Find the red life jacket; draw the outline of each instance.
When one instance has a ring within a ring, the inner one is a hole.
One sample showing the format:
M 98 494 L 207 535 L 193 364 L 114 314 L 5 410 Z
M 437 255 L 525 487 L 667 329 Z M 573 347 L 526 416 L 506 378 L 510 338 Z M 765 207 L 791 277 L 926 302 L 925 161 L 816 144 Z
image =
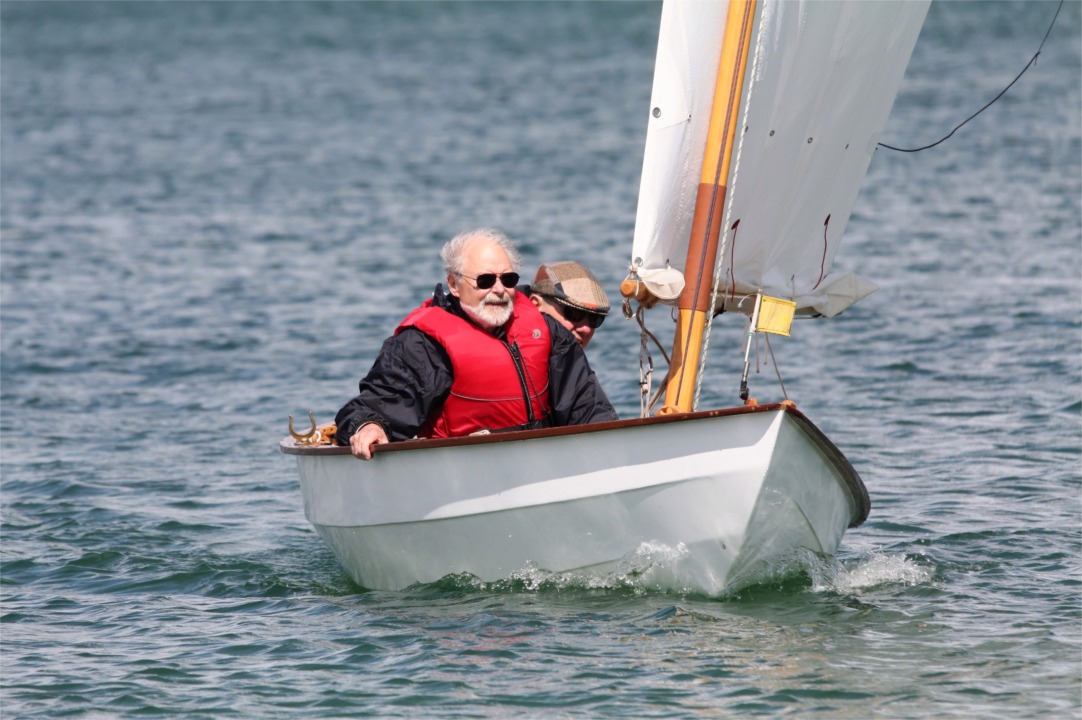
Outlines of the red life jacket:
M 530 421 L 525 398 L 530 400 L 534 419 L 542 420 L 550 413 L 548 368 L 551 346 L 550 332 L 542 315 L 523 293 L 516 293 L 511 321 L 506 325 L 505 341 L 496 338 L 472 323 L 439 307 L 431 307 L 431 299 L 409 314 L 396 330 L 396 334 L 409 327 L 414 327 L 439 342 L 451 360 L 453 376 L 452 388 L 439 414 L 428 420 L 418 433 L 419 437 L 454 437 L 466 435 L 482 429 L 495 430 L 524 426 Z M 516 361 L 514 354 L 519 355 L 521 362 Z

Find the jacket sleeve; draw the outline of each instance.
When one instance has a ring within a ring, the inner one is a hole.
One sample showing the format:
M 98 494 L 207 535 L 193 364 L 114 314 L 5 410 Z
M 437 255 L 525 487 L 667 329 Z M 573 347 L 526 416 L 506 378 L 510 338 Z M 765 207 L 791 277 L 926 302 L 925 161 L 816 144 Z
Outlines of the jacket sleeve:
M 589 365 L 585 354 L 575 337 L 554 319 L 546 315 L 545 319 L 549 327 L 552 343 L 549 368 L 551 415 L 552 425 L 557 426 L 573 425 L 616 420 L 618 416 Z
M 415 436 L 431 413 L 437 412 L 449 393 L 453 378 L 449 359 L 440 344 L 416 328 L 408 328 L 385 341 L 370 371 L 359 383 L 359 393 L 338 412 L 336 419 L 338 445 L 348 445 L 349 439 L 360 426 L 368 422 L 377 422 L 383 427 L 391 441 L 410 439 Z

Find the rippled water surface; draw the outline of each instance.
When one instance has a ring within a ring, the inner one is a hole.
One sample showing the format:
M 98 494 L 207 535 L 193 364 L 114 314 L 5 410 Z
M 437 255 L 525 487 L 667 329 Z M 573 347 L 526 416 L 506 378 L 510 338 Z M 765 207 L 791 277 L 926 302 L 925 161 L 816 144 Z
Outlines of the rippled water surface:
M 847 533 L 836 559 L 798 558 L 781 580 L 720 599 L 644 589 L 631 577 L 550 576 L 532 567 L 491 586 L 456 578 L 400 592 L 371 592 L 352 584 L 304 518 L 294 462 L 276 450 L 289 413 L 331 420 L 396 322 L 439 280 L 438 245 L 462 227 L 499 224 L 520 240 L 527 265 L 564 256 L 588 262 L 615 296 L 630 248 L 660 6 L 654 3 L 34 3 L 0 4 L 0 309 L 2 472 L 0 711 L 4 717 L 121 716 L 250 717 L 709 717 L 1078 718 L 1082 712 L 1082 493 L 1082 118 L 1082 4 L 1066 2 L 1037 64 L 993 107 L 935 149 L 915 154 L 877 152 L 836 264 L 876 281 L 880 290 L 832 322 L 802 323 L 775 347 L 788 395 L 847 453 L 867 482 L 874 504 L 868 523 Z M 1057 3 L 933 3 L 883 141 L 908 147 L 936 140 L 1006 86 L 1037 50 Z M 590 347 L 591 360 L 624 417 L 637 413 L 637 330 L 614 317 Z M 739 378 L 741 328 L 716 329 L 702 406 L 733 403 Z M 752 389 L 762 400 L 781 397 L 772 370 L 764 366 Z

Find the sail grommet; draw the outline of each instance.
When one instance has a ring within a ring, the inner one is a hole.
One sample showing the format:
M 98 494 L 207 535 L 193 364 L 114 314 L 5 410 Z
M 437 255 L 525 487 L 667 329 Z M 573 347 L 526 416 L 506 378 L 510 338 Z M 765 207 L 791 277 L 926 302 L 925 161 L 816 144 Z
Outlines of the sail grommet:
M 660 118 L 661 114 L 661 110 L 660 107 L 654 107 L 652 111 L 652 114 L 654 118 Z

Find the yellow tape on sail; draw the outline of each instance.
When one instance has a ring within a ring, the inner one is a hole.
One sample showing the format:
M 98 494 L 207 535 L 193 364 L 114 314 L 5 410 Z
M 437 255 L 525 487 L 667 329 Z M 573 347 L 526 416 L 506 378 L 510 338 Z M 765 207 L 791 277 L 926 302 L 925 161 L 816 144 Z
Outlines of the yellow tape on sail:
M 789 336 L 796 307 L 796 303 L 788 300 L 762 295 L 755 331 Z

